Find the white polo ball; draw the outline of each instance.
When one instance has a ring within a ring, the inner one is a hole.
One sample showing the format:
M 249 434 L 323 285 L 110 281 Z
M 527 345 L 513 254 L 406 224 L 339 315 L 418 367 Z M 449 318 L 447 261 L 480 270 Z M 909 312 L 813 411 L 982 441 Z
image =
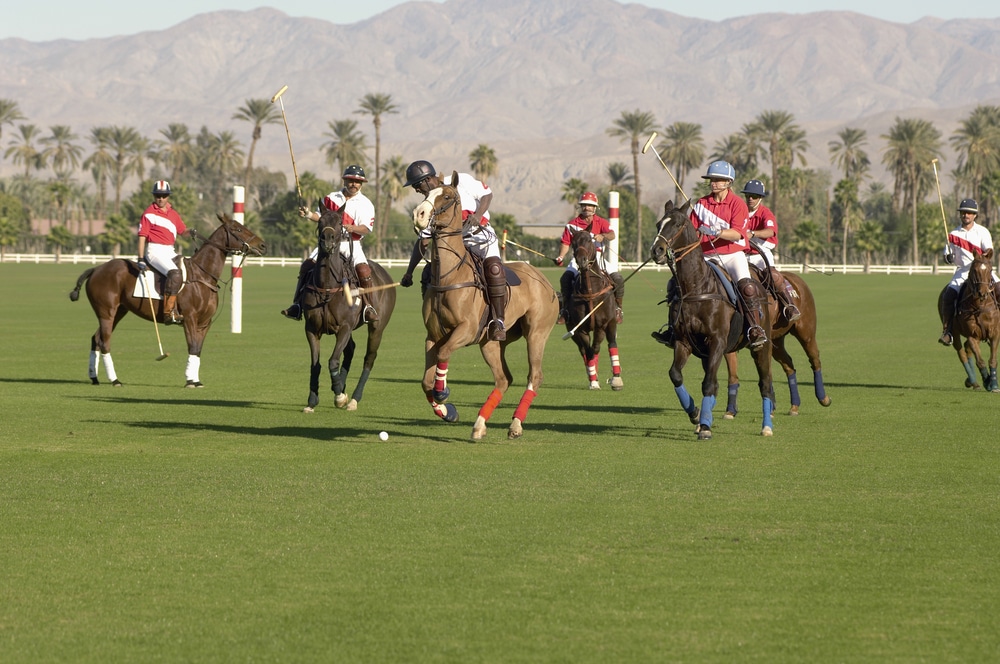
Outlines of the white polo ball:
M 381 431 L 379 434 L 379 439 L 383 441 L 384 441 L 388 440 L 389 436 L 389 434 L 385 431 Z

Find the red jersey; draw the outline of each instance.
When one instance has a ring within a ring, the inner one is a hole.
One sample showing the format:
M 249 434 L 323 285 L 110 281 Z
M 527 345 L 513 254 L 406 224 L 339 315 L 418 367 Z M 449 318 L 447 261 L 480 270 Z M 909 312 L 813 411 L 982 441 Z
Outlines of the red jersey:
M 768 248 L 773 249 L 778 245 L 778 229 L 775 216 L 771 210 L 762 204 L 754 211 L 749 213 L 749 220 L 747 231 L 758 231 L 768 229 L 775 233 L 772 237 L 764 239 L 760 239 Z M 751 244 L 748 253 L 758 253 Z
M 742 198 L 731 191 L 727 191 L 727 195 L 721 202 L 717 202 L 711 194 L 699 199 L 692 209 L 690 216 L 693 225 L 704 234 L 701 239 L 701 246 L 705 255 L 720 254 L 731 254 L 745 251 L 748 244 L 746 239 L 748 232 L 747 228 L 749 212 L 746 204 Z M 739 232 L 741 236 L 739 241 L 733 242 L 716 237 L 717 233 L 730 228 Z
M 561 244 L 566 246 L 570 246 L 572 242 L 572 232 L 586 229 L 590 224 L 592 237 L 598 234 L 605 234 L 611 232 L 610 225 L 608 220 L 595 214 L 589 222 L 578 216 L 567 223 L 560 240 Z M 603 251 L 603 243 L 595 243 L 595 247 L 598 252 Z
M 153 204 L 148 207 L 141 217 L 138 236 L 147 238 L 147 243 L 174 246 L 177 236 L 186 232 L 186 227 L 178 212 L 168 203 L 166 208 L 160 208 Z

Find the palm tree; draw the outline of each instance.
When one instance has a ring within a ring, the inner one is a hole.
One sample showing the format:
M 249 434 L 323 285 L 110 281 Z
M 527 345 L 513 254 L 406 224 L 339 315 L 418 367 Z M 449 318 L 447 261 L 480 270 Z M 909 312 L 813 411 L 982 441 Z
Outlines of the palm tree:
M 256 145 L 262 135 L 262 127 L 267 124 L 276 124 L 282 121 L 281 113 L 269 99 L 245 99 L 245 105 L 239 108 L 232 118 L 249 122 L 253 125 L 252 139 L 247 157 L 246 168 L 244 174 L 244 187 L 249 193 L 249 182 L 253 164 L 253 158 Z
M 97 189 L 97 214 L 99 218 L 105 218 L 107 203 L 107 187 L 109 176 L 113 172 L 115 164 L 114 158 L 110 151 L 111 145 L 111 127 L 92 127 L 89 139 L 94 146 L 94 152 L 84 160 L 83 167 L 90 170 Z
M 387 226 L 390 218 L 389 212 L 394 202 L 400 200 L 406 193 L 407 189 L 403 186 L 406 180 L 405 174 L 408 164 L 401 155 L 394 155 L 381 165 L 385 178 L 384 182 L 385 212 L 383 218 L 386 223 L 382 225 L 386 229 L 379 234 L 379 238 L 388 238 L 394 235 Z
M 967 119 L 962 121 L 959 129 L 950 137 L 949 141 L 958 154 L 958 171 L 967 178 L 973 198 L 981 199 L 981 184 L 988 174 L 1000 169 L 1000 107 L 982 105 L 975 108 Z
M 375 208 L 378 212 L 381 196 L 381 136 L 382 116 L 391 113 L 398 113 L 397 107 L 393 104 L 391 95 L 380 93 L 369 93 L 359 100 L 360 107 L 355 113 L 372 116 L 375 133 Z
M 859 182 L 866 174 L 870 166 L 870 159 L 862 147 L 867 144 L 867 132 L 863 129 L 850 127 L 846 127 L 838 133 L 839 141 L 829 141 L 828 146 L 832 164 L 843 170 L 845 179 L 852 179 Z
M 842 264 L 847 265 L 847 251 L 849 234 L 860 209 L 860 204 L 858 200 L 858 185 L 856 181 L 846 178 L 839 181 L 834 190 L 834 200 L 841 213 L 842 235 Z
M 484 182 L 497 173 L 498 164 L 496 155 L 493 149 L 485 144 L 479 144 L 474 150 L 469 153 L 470 167 L 478 179 Z
M 725 160 L 731 163 L 739 176 L 758 172 L 758 156 L 760 148 L 757 136 L 745 131 L 726 136 L 722 139 L 716 141 L 712 153 L 708 156 L 709 161 Z
M 166 129 L 161 129 L 160 133 L 164 138 L 157 141 L 156 145 L 158 149 L 157 161 L 167 168 L 171 180 L 176 180 L 183 175 L 185 171 L 193 167 L 195 160 L 194 148 L 192 144 L 192 138 L 186 124 L 178 123 L 170 123 Z
M 790 112 L 777 110 L 765 110 L 759 114 L 753 123 L 745 128 L 747 134 L 759 136 L 766 145 L 771 167 L 771 193 L 776 206 L 780 189 L 778 178 L 778 169 L 783 165 L 793 166 L 796 156 L 805 165 L 804 154 L 809 145 L 805 138 L 805 133 L 794 122 L 794 116 Z
M 15 165 L 23 163 L 25 179 L 30 178 L 30 169 L 40 170 L 46 166 L 43 152 L 35 145 L 35 141 L 40 138 L 40 130 L 36 125 L 30 124 L 17 125 L 20 133 L 4 153 L 5 157 L 13 157 L 12 161 Z
M 108 148 L 113 158 L 112 182 L 115 189 L 115 202 L 113 210 L 116 214 L 120 212 L 122 188 L 128 176 L 132 174 L 135 162 L 134 155 L 140 134 L 134 127 L 116 126 L 109 127 L 107 136 L 108 142 Z
M 813 220 L 803 220 L 794 228 L 791 239 L 785 242 L 788 249 L 792 252 L 799 254 L 802 258 L 802 264 L 807 266 L 813 255 L 822 251 L 824 244 L 823 232 Z
M 929 121 L 917 119 L 904 119 L 897 117 L 895 123 L 887 134 L 881 135 L 888 143 L 883 155 L 883 162 L 895 178 L 895 191 L 902 194 L 904 203 L 910 208 L 912 221 L 912 265 L 919 265 L 919 253 L 917 211 L 917 202 L 930 189 L 930 183 L 933 179 L 931 160 L 940 157 L 941 141 L 941 132 Z M 894 208 L 898 199 L 894 195 Z
M 64 125 L 50 126 L 51 135 L 40 140 L 40 142 L 48 146 L 43 152 L 43 156 L 52 167 L 57 177 L 67 175 L 79 167 L 83 148 L 73 142 L 79 137 L 72 132 L 71 127 Z
M 615 190 L 619 189 L 630 190 L 634 191 L 634 179 L 625 162 L 613 162 L 606 167 L 611 189 Z
M 3 125 L 8 124 L 13 126 L 15 122 L 26 119 L 26 117 L 22 114 L 16 101 L 4 98 L 0 98 L 0 138 L 2 138 L 2 131 Z
M 589 189 L 589 184 L 577 178 L 572 178 L 564 181 L 562 188 L 562 199 L 574 206 L 578 203 L 583 193 Z
M 678 189 L 678 198 L 683 189 L 687 173 L 704 163 L 705 147 L 701 124 L 677 121 L 665 128 L 664 137 L 659 146 L 660 152 L 664 160 L 671 168 L 677 179 Z
M 623 111 L 621 116 L 613 122 L 613 126 L 607 129 L 607 133 L 611 136 L 630 141 L 630 149 L 633 159 L 633 169 L 635 186 L 636 208 L 636 262 L 642 262 L 642 214 L 641 189 L 638 162 L 638 156 L 640 152 L 640 140 L 652 132 L 655 125 L 655 116 L 650 112 L 637 110 L 631 111 Z
M 323 144 L 320 149 L 325 152 L 326 163 L 331 166 L 337 163 L 339 176 L 349 164 L 365 165 L 364 153 L 367 147 L 365 136 L 359 132 L 357 122 L 353 120 L 335 120 L 328 122 L 329 132 L 324 132 L 324 136 L 330 137 L 331 140 Z
M 868 220 L 862 222 L 858 227 L 854 237 L 854 245 L 856 249 L 863 252 L 864 258 L 864 271 L 868 273 L 871 263 L 871 253 L 879 251 L 884 251 L 886 244 L 884 228 L 878 223 L 874 221 Z

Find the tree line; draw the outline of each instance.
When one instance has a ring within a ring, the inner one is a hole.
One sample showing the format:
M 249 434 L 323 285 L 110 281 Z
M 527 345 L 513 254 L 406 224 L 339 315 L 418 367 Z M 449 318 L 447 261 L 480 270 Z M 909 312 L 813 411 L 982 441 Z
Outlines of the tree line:
M 893 179 L 891 190 L 872 178 L 869 137 L 864 129 L 845 126 L 828 145 L 829 169 L 809 168 L 805 155 L 810 146 L 807 135 L 788 111 L 768 110 L 707 148 L 701 124 L 679 121 L 660 126 L 651 111 L 624 111 L 612 121 L 606 132 L 628 144 L 633 163 L 609 163 L 602 182 L 594 186 L 577 178 L 564 181 L 560 194 L 572 208 L 584 190 L 621 192 L 620 254 L 642 261 L 659 208 L 643 201 L 640 174 L 641 147 L 654 130 L 661 136 L 655 147 L 679 185 L 674 198 L 680 203 L 682 191 L 694 198 L 708 192 L 700 178 L 687 192 L 684 184 L 710 161 L 724 158 L 737 168 L 736 191 L 750 178 L 763 180 L 782 229 L 783 260 L 897 263 L 935 261 L 946 240 L 945 228 L 954 226 L 956 200 L 970 196 L 980 201 L 980 221 L 996 232 L 1000 188 L 1000 107 L 983 105 L 972 110 L 947 139 L 959 159 L 949 173 L 954 190 L 942 193 L 947 219 L 942 220 L 933 160 L 943 163 L 944 134 L 927 120 L 898 117 L 882 138 L 881 162 Z M 296 214 L 298 203 L 313 205 L 338 185 L 307 171 L 299 177 L 302 202 L 284 174 L 253 166 L 254 152 L 266 126 L 283 123 L 280 111 L 269 99 L 246 99 L 231 117 L 250 126 L 248 149 L 230 129 L 215 133 L 204 125 L 195 133 L 184 123 L 171 123 L 150 140 L 133 127 L 113 125 L 93 127 L 83 139 L 67 125 L 51 125 L 47 132 L 27 120 L 15 100 L 0 99 L 0 144 L 3 157 L 24 170 L 0 182 L 0 251 L 16 248 L 39 251 L 42 244 L 58 253 L 90 246 L 98 253 L 116 253 L 132 242 L 136 220 L 149 201 L 148 190 L 152 180 L 166 178 L 175 183 L 175 203 L 200 231 L 212 228 L 216 210 L 225 209 L 234 181 L 245 185 L 249 223 L 255 225 L 276 254 L 299 255 L 314 244 L 314 227 Z M 368 173 L 379 224 L 370 242 L 377 256 L 407 256 L 413 239 L 408 216 L 394 207 L 404 196 L 406 161 L 400 154 L 381 159 L 382 121 L 399 111 L 390 94 L 370 93 L 359 99 L 355 114 L 371 119 L 374 146 L 356 118 L 329 120 L 321 147 L 326 163 L 340 173 L 349 164 L 361 164 Z M 554 241 L 527 237 L 513 216 L 493 211 L 494 225 L 545 254 L 556 250 Z M 485 180 L 497 174 L 499 163 L 494 149 L 481 143 L 468 154 L 471 172 Z M 31 218 L 49 218 L 58 222 L 44 239 L 30 235 Z M 93 219 L 106 221 L 102 234 L 82 226 Z M 126 184 L 138 180 L 137 188 L 125 192 Z

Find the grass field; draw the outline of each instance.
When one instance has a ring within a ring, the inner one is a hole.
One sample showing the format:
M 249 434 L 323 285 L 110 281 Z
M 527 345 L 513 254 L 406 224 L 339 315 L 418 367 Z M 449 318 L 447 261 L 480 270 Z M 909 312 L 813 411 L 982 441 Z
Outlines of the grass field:
M 722 421 L 725 393 L 720 394 L 714 440 L 698 443 L 667 378 L 670 352 L 648 337 L 663 320 L 663 275 L 645 271 L 630 281 L 620 339 L 625 391 L 589 392 L 576 348 L 555 329 L 547 348 L 544 382 L 519 441 L 507 442 L 505 431 L 527 374 L 522 343 L 511 350 L 516 383 L 494 415 L 484 443 L 467 443 L 476 411 L 491 389 L 488 370 L 474 347 L 455 354 L 448 380 L 462 421 L 447 425 L 432 415 L 419 386 L 424 361 L 417 289 L 403 290 L 359 412 L 338 411 L 325 390 L 316 414 L 302 414 L 308 391 L 308 351 L 300 325 L 278 316 L 293 288 L 296 268 L 256 268 L 245 272 L 243 334 L 230 334 L 228 299 L 205 345 L 199 390 L 183 390 L 186 351 L 179 328 L 159 328 L 170 357 L 161 363 L 152 324 L 129 316 L 115 334 L 113 352 L 123 388 L 90 385 L 86 371 L 95 318 L 86 302 L 66 298 L 83 266 L 0 265 L 0 511 L 0 661 L 493 662 L 992 662 L 1000 660 L 1000 469 L 997 434 L 999 395 L 963 389 L 964 373 L 952 351 L 939 346 L 935 302 L 946 277 L 806 275 L 820 309 L 820 342 L 830 409 L 816 404 L 808 362 L 796 346 L 803 414 L 787 417 L 788 389 L 777 365 L 775 436 L 762 439 L 753 368 L 745 357 L 740 417 Z M 684 374 L 691 393 L 699 394 L 700 366 L 693 362 Z

